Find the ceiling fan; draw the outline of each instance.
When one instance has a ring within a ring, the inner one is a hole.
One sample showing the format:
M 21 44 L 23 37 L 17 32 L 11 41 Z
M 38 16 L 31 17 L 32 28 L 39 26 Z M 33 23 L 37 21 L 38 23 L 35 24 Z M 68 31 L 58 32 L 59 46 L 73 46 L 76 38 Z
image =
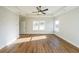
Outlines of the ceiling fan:
M 44 14 L 45 16 L 46 13 L 44 12 L 49 10 L 47 9 L 42 9 L 42 6 L 38 6 L 37 8 L 36 6 L 37 11 L 31 13 L 37 13 L 37 15 Z

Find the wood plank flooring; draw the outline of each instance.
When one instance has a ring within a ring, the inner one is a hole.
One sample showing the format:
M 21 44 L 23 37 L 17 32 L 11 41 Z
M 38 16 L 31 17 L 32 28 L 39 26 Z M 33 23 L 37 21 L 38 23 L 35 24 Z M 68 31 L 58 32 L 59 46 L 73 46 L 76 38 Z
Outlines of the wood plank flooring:
M 29 35 L 20 35 L 20 38 L 15 41 L 15 42 L 10 45 L 5 47 L 0 50 L 1 53 L 78 53 L 79 52 L 79 48 L 76 47 L 63 40 L 62 39 L 57 37 L 58 36 L 52 35 L 44 35 L 40 34 L 40 35 L 31 34 Z

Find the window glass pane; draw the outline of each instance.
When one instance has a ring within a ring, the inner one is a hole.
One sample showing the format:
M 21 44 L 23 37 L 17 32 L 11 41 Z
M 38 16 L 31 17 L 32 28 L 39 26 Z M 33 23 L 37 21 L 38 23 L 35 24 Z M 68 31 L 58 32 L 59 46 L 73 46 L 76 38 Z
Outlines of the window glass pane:
M 56 20 L 55 23 L 57 25 L 59 25 L 59 20 Z
M 33 30 L 38 30 L 38 28 L 39 22 L 37 21 L 33 21 Z
M 39 30 L 45 30 L 45 21 L 40 21 L 39 24 Z
M 45 21 L 33 21 L 33 30 L 45 30 Z
M 60 24 L 59 20 L 56 20 L 55 23 L 55 31 L 58 32 L 59 32 L 59 22 Z

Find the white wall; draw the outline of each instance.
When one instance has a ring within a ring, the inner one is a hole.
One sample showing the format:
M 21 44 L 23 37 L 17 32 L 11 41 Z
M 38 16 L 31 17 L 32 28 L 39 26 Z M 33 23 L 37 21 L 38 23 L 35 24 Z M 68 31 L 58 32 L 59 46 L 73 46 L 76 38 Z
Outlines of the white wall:
M 13 13 L 7 9 L 3 7 L 0 7 L 0 48 L 5 46 L 7 44 L 15 40 L 16 40 L 16 39 L 19 35 L 18 36 L 19 32 L 19 16 L 14 13 Z
M 56 32 L 55 34 L 63 38 L 67 41 L 76 46 L 79 47 L 79 8 L 75 9 L 64 14 L 56 18 L 56 20 L 59 20 L 60 21 L 59 28 L 59 32 Z
M 24 19 L 20 19 L 20 23 L 21 21 L 20 25 L 21 31 L 20 29 L 20 34 L 53 34 L 53 18 L 49 17 L 26 17 L 25 21 Z M 43 21 L 44 19 L 45 23 L 45 30 L 41 31 L 33 31 L 33 21 Z
M 22 16 L 20 16 L 19 19 L 19 34 L 26 34 L 26 30 L 25 32 L 26 29 L 25 24 L 26 26 L 25 21 L 26 23 L 26 18 Z

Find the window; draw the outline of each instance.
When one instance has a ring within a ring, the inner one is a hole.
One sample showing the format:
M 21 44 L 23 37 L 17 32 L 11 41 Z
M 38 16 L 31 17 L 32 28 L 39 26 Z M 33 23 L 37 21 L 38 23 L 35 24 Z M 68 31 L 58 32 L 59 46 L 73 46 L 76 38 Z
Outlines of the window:
M 45 28 L 45 21 L 40 21 L 39 24 L 39 30 L 44 30 Z
M 59 20 L 56 20 L 55 23 L 55 31 L 58 32 L 59 32 L 59 22 L 60 24 Z
M 45 30 L 45 21 L 33 21 L 33 30 Z
M 37 21 L 33 21 L 33 30 L 38 30 L 38 28 L 39 22 Z
M 57 25 L 59 25 L 59 20 L 56 20 L 55 23 Z

